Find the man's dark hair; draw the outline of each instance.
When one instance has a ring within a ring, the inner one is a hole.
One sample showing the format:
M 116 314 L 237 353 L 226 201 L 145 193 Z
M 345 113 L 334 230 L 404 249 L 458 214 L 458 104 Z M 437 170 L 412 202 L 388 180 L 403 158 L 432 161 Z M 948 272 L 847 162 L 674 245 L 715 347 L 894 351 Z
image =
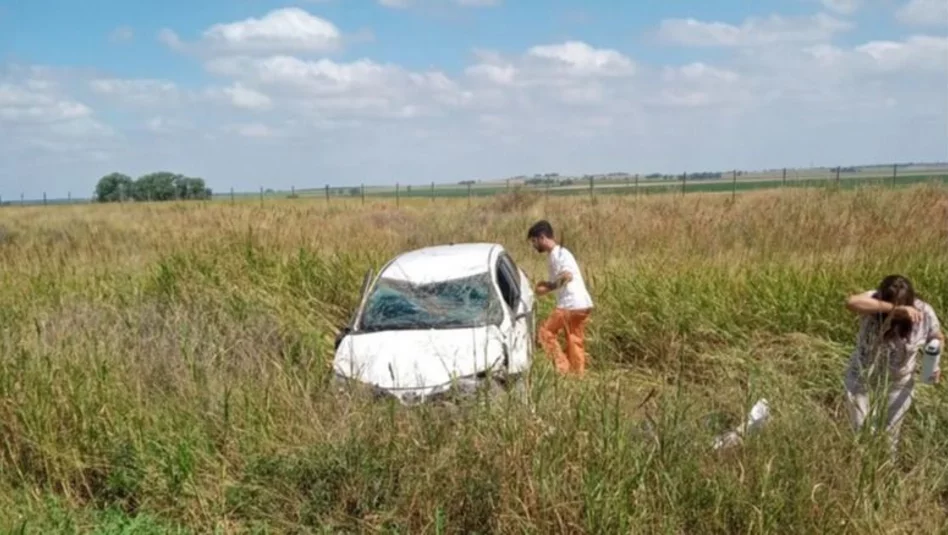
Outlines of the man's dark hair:
M 547 220 L 540 220 L 532 225 L 528 230 L 527 237 L 529 239 L 545 237 L 553 239 L 554 235 L 552 226 Z

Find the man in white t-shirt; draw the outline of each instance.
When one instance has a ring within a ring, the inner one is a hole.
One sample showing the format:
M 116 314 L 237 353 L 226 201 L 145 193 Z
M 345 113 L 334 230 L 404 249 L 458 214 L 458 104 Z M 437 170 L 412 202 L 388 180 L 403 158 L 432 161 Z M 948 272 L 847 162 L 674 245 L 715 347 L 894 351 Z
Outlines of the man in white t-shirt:
M 587 289 L 580 269 L 572 253 L 555 241 L 552 227 L 548 221 L 541 220 L 528 229 L 528 239 L 537 251 L 548 254 L 549 280 L 539 282 L 536 286 L 537 295 L 542 296 L 552 292 L 556 292 L 556 307 L 554 311 L 539 328 L 538 335 L 541 346 L 553 360 L 557 370 L 563 373 L 571 372 L 580 375 L 584 375 L 586 366 L 585 345 L 585 330 L 593 305 L 591 297 Z M 565 355 L 557 339 L 559 332 L 565 330 L 566 348 Z

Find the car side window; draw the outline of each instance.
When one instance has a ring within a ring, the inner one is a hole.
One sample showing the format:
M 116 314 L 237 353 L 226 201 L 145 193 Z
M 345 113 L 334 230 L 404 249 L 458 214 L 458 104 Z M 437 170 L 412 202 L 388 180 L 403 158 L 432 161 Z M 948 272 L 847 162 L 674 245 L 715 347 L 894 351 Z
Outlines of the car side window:
M 497 277 L 503 298 L 511 310 L 516 310 L 520 297 L 520 283 L 519 279 L 516 275 L 517 271 L 512 262 L 507 255 L 501 255 L 497 264 Z

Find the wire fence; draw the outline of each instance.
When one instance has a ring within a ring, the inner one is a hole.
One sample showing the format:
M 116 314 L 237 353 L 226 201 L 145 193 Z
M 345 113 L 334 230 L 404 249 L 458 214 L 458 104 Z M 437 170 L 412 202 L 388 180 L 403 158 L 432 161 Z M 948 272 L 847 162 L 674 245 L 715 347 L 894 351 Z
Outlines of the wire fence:
M 672 175 L 633 175 L 629 174 L 589 175 L 582 177 L 560 177 L 554 174 L 483 183 L 470 181 L 453 184 L 404 185 L 397 183 L 393 186 L 336 186 L 326 185 L 321 188 L 298 189 L 294 186 L 288 191 L 278 191 L 261 186 L 258 192 L 237 192 L 233 187 L 226 193 L 214 192 L 209 200 L 216 202 L 227 201 L 231 203 L 283 199 L 322 199 L 329 203 L 342 200 L 362 202 L 389 200 L 399 207 L 403 200 L 467 198 L 469 204 L 476 198 L 527 191 L 546 196 L 580 196 L 639 195 L 709 193 L 730 193 L 732 198 L 741 192 L 792 187 L 797 188 L 850 188 L 870 186 L 901 187 L 925 183 L 948 184 L 948 166 L 921 168 L 909 166 L 902 170 L 896 163 L 885 173 L 878 166 L 870 171 L 839 167 L 815 170 L 785 169 L 763 173 L 751 173 L 735 170 L 728 173 L 703 173 Z M 22 193 L 17 200 L 8 200 L 0 196 L 0 206 L 22 206 L 80 204 L 95 202 L 95 197 L 77 198 L 70 191 L 65 198 L 50 199 L 45 192 L 41 199 L 26 199 Z

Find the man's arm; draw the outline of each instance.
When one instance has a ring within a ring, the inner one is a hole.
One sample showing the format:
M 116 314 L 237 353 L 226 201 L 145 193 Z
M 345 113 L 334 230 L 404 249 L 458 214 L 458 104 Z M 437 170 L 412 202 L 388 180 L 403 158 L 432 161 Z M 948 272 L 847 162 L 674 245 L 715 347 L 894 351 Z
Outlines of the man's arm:
M 551 289 L 558 289 L 564 286 L 573 280 L 573 276 L 571 272 L 564 270 L 558 274 L 556 279 L 547 283 Z
M 536 286 L 536 292 L 541 296 L 554 291 L 564 286 L 572 280 L 572 273 L 565 271 L 559 274 L 556 279 L 549 281 L 540 281 Z

